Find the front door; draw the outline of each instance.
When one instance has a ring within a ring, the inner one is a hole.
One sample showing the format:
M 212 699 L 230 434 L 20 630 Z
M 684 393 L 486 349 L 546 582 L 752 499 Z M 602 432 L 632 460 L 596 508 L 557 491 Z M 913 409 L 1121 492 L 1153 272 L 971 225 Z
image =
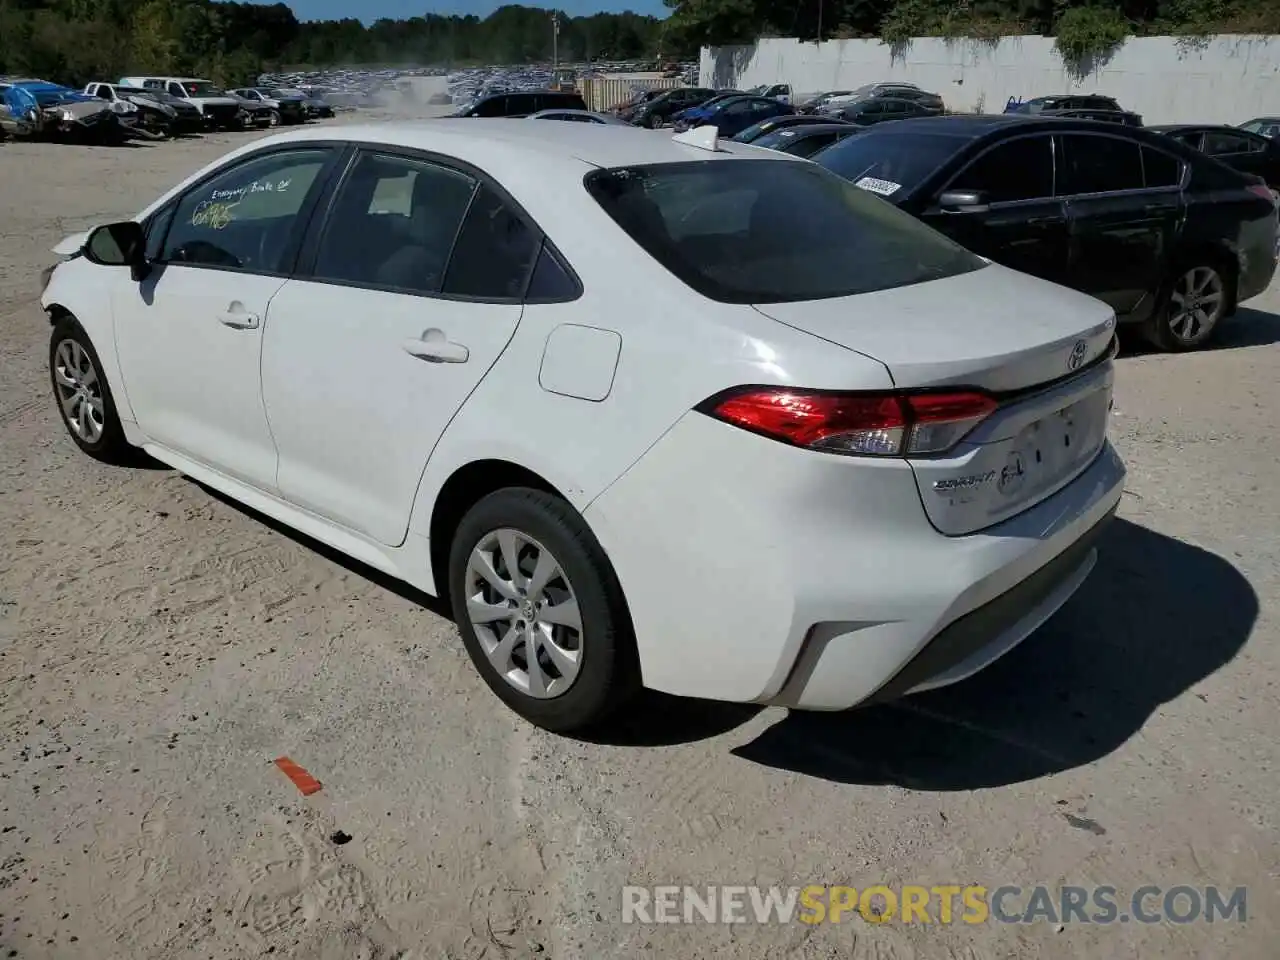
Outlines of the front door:
M 113 292 L 117 346 L 125 389 L 141 430 L 151 441 L 250 484 L 269 489 L 274 486 L 276 455 L 262 403 L 259 371 L 262 336 L 273 298 L 284 284 L 303 212 L 312 201 L 333 151 L 324 147 L 271 152 L 245 161 L 191 189 L 173 205 L 151 274 L 139 284 L 125 274 Z
M 429 456 L 451 419 L 509 343 L 521 316 L 524 291 L 541 239 L 493 190 L 466 173 L 415 157 L 363 152 L 339 187 L 326 223 L 316 225 L 314 264 L 301 263 L 299 272 L 311 278 L 291 280 L 273 299 L 263 352 L 263 398 L 279 454 L 278 486 L 282 495 L 298 505 L 388 546 L 403 543 L 418 484 Z
M 1162 281 L 1170 244 L 1181 210 L 1177 192 L 1147 190 L 1140 145 L 1132 140 L 1095 133 L 1071 133 L 1058 136 L 1057 192 L 1066 199 L 1070 234 L 1069 284 L 1110 304 L 1120 316 L 1136 309 Z
M 1064 203 L 1054 197 L 1052 136 L 1041 134 L 1018 137 L 999 144 L 984 152 L 952 178 L 945 191 L 980 192 L 986 200 L 985 207 L 948 209 L 936 203 L 922 215 L 925 221 L 969 249 L 1007 267 L 1061 284 L 1067 282 L 1068 232 Z

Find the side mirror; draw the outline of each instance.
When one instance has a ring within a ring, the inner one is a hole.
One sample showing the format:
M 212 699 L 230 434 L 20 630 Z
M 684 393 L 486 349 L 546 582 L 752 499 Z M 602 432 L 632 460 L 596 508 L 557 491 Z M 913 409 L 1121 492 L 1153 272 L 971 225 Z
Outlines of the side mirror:
M 938 205 L 944 213 L 972 213 L 985 212 L 988 208 L 987 194 L 983 191 L 955 190 L 950 190 L 942 193 L 938 198 Z
M 84 256 L 92 263 L 107 266 L 130 266 L 135 281 L 143 279 L 147 272 L 146 249 L 146 237 L 141 225 L 133 221 L 125 221 L 97 227 L 89 233 L 84 246 Z

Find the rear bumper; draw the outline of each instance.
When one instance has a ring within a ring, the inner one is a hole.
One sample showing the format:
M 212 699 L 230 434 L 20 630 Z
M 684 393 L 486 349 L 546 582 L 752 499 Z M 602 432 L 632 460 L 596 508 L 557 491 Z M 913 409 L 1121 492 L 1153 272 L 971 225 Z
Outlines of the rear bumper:
M 1093 562 L 1093 541 L 1119 502 L 1125 469 L 1109 443 L 1072 483 L 1020 515 L 972 536 L 945 537 L 929 525 L 909 466 L 903 461 L 875 461 L 827 455 L 791 448 L 690 413 L 584 512 L 613 563 L 630 606 L 646 686 L 679 695 L 833 710 L 963 679 L 1015 645 L 1060 607 L 1083 580 Z
M 1236 301 L 1242 302 L 1263 293 L 1269 286 L 1277 270 L 1277 259 L 1280 255 L 1280 233 L 1277 228 L 1277 219 L 1274 215 L 1269 221 L 1256 221 L 1246 225 L 1247 235 L 1243 237 L 1239 259 L 1239 270 Z

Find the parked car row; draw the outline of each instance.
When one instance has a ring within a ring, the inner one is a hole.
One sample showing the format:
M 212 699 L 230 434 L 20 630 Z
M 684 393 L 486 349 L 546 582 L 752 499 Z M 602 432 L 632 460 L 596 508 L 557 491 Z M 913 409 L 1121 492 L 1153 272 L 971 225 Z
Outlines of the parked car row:
M 248 87 L 224 91 L 207 79 L 157 76 L 122 77 L 118 82 L 91 82 L 79 91 L 43 80 L 11 77 L 0 78 L 0 131 L 13 137 L 63 137 L 103 143 L 135 138 L 160 139 L 170 136 L 214 130 L 230 130 L 296 124 L 333 116 L 333 108 L 322 100 L 288 88 Z
M 1280 250 L 1275 234 L 1276 197 L 1273 185 L 1280 184 L 1280 143 L 1239 128 L 1204 126 L 1139 127 L 1125 121 L 1100 121 L 1081 114 L 1105 108 L 1094 104 L 1011 111 L 999 116 L 934 116 L 866 126 L 821 114 L 771 115 L 743 129 L 718 121 L 715 107 L 695 114 L 697 121 L 738 142 L 810 159 L 909 212 L 968 249 L 1026 273 L 1081 290 L 1111 305 L 1121 323 L 1141 330 L 1152 343 L 1170 352 L 1202 347 L 1241 301 L 1261 292 L 1269 282 Z

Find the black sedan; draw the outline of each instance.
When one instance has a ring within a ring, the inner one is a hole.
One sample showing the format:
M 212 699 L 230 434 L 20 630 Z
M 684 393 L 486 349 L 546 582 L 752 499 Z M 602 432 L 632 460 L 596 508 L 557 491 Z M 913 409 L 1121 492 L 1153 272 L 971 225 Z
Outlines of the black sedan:
M 797 114 L 789 114 L 765 119 L 756 123 L 737 134 L 732 138 L 735 142 L 744 143 L 752 143 L 763 136 L 778 130 L 793 126 L 808 126 L 818 122 L 824 122 L 813 116 Z M 843 121 L 825 121 L 843 123 Z M 844 123 L 847 127 L 852 125 Z
M 815 122 L 810 118 L 811 122 L 805 125 L 790 125 L 765 134 L 752 141 L 753 145 L 804 158 L 808 158 L 817 152 L 847 137 L 861 133 L 866 129 L 847 122 Z
M 1235 169 L 1261 177 L 1272 189 L 1280 189 L 1280 142 L 1242 129 L 1223 125 L 1164 125 L 1147 128 L 1163 134 L 1202 152 Z
M 1112 305 L 1120 322 L 1137 323 L 1152 342 L 1164 350 L 1192 350 L 1205 344 L 1238 303 L 1264 292 L 1277 269 L 1277 207 L 1268 188 L 1249 175 L 1230 169 L 1171 137 L 1114 123 L 1010 114 L 1001 116 L 947 116 L 880 125 L 821 150 L 811 159 L 912 214 L 977 253 L 1015 269 L 1086 292 Z
M 904 119 L 936 116 L 941 111 L 918 100 L 895 97 L 876 97 L 869 99 L 854 101 L 842 105 L 835 110 L 828 106 L 820 114 L 828 119 L 844 120 L 865 126 Z

